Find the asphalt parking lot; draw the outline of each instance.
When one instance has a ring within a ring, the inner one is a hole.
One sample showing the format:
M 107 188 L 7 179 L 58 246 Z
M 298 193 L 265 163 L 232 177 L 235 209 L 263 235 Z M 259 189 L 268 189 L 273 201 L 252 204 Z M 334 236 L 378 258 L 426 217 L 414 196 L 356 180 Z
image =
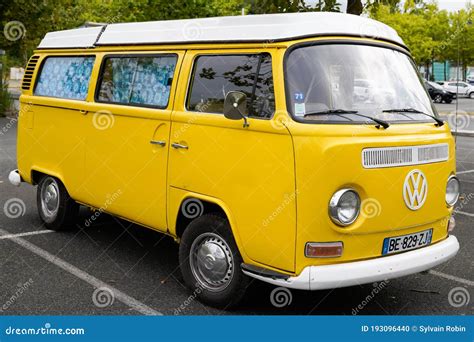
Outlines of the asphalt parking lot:
M 474 99 L 472 99 L 465 97 L 459 97 L 458 110 L 461 111 L 466 112 L 470 112 L 474 113 Z M 439 112 L 442 113 L 454 113 L 456 109 L 456 100 L 453 100 L 453 102 L 449 104 L 444 103 L 436 104 L 435 105 Z
M 468 315 L 473 313 L 474 259 L 472 245 L 474 241 L 474 201 L 469 201 L 474 193 L 474 138 L 462 137 L 457 138 L 457 166 L 466 203 L 458 208 L 456 234 L 461 244 L 461 250 L 455 259 L 429 272 L 392 280 L 384 284 L 371 284 L 342 289 L 315 292 L 291 291 L 291 300 L 282 307 L 274 306 L 270 298 L 275 287 L 255 281 L 250 285 L 245 301 L 237 308 L 225 311 L 217 310 L 200 304 L 184 286 L 178 266 L 178 247 L 171 238 L 104 214 L 88 228 L 83 224 L 90 215 L 88 210 L 82 209 L 77 230 L 54 233 L 45 230 L 37 214 L 35 187 L 25 184 L 17 188 L 8 183 L 8 172 L 15 168 L 16 126 L 7 119 L 1 117 L 0 125 L 3 129 L 0 139 L 0 315 L 75 315 L 198 314 L 222 315 L 227 314 L 309 314 L 374 315 L 378 314 L 405 315 Z M 17 211 L 5 212 L 4 208 L 7 202 L 19 198 Z

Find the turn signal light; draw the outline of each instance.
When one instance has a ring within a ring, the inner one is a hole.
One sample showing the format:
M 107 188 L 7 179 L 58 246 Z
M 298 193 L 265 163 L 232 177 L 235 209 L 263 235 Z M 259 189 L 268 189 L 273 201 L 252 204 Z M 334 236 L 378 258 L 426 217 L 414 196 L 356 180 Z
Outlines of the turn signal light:
M 343 252 L 343 242 L 329 242 L 325 243 L 315 242 L 308 242 L 305 247 L 305 256 L 309 258 L 325 258 L 340 257 Z
M 451 233 L 454 229 L 456 225 L 455 218 L 452 216 L 451 216 L 448 223 L 448 233 Z

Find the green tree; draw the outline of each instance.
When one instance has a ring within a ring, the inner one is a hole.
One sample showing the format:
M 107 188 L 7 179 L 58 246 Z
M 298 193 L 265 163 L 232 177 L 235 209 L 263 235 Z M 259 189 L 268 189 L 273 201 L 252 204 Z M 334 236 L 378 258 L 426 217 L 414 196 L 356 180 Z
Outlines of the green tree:
M 467 66 L 474 64 L 474 7 L 469 5 L 466 9 L 455 12 L 449 13 L 449 28 L 446 40 L 442 46 L 444 47 L 443 52 L 443 57 L 453 62 L 462 69 L 461 79 L 466 77 Z

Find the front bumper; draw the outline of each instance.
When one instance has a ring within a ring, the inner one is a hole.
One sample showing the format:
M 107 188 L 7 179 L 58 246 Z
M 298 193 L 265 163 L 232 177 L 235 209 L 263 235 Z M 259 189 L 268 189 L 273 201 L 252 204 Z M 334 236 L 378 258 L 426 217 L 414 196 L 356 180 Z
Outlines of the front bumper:
M 249 276 L 275 285 L 289 288 L 305 290 L 317 290 L 338 288 L 369 283 L 391 279 L 425 271 L 445 262 L 455 256 L 459 249 L 459 244 L 456 236 L 449 236 L 447 239 L 429 246 L 415 250 L 393 255 L 368 260 L 330 265 L 314 266 L 307 266 L 298 276 L 285 278 L 279 277 L 273 277 L 254 273 L 244 269 L 242 271 Z

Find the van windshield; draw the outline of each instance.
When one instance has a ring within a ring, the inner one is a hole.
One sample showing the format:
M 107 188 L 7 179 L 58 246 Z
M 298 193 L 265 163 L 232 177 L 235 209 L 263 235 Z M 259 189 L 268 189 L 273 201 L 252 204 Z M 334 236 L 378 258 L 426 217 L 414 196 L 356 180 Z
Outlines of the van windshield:
M 403 53 L 392 49 L 365 45 L 327 44 L 298 47 L 290 52 L 285 64 L 286 86 L 289 111 L 298 121 L 309 122 L 366 123 L 368 119 L 364 115 L 391 122 L 431 121 L 427 115 L 437 116 L 426 91 L 411 59 Z

